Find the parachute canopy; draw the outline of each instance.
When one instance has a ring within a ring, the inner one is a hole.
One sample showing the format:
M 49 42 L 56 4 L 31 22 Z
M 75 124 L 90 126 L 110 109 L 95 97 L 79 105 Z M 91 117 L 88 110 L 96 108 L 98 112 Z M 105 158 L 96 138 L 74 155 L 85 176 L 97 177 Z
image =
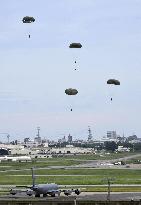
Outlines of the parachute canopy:
M 71 43 L 69 46 L 69 48 L 81 48 L 83 46 L 79 43 Z
M 79 92 L 77 90 L 72 88 L 69 88 L 65 90 L 65 93 L 68 95 L 75 95 Z
M 35 21 L 35 19 L 33 17 L 25 16 L 22 21 L 24 22 L 22 23 L 31 23 Z
M 109 79 L 107 82 L 107 84 L 120 85 L 120 81 L 119 81 L 115 79 Z

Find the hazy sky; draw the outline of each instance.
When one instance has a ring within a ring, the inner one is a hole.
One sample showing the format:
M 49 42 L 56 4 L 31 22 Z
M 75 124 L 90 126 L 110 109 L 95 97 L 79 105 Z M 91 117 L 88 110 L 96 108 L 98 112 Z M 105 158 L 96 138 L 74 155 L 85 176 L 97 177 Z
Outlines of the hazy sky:
M 21 1 L 17 0 L 0 0 L 0 88 L 0 132 L 6 132 L 10 134 L 12 138 L 35 137 L 37 125 L 41 127 L 41 135 L 50 139 L 56 139 L 65 135 L 71 134 L 77 138 L 81 138 L 86 139 L 88 126 L 91 126 L 92 131 L 94 138 L 99 138 L 105 135 L 107 130 L 116 130 L 118 134 L 130 135 L 134 133 L 141 137 L 141 126 L 140 122 L 141 112 L 141 0 L 42 0 L 38 1 L 32 0 L 25 0 Z M 75 96 L 68 96 L 64 94 L 65 89 L 70 87 L 78 89 L 79 93 Z M 110 78 L 114 78 L 120 80 L 121 86 L 107 86 L 106 81 Z M 31 24 L 22 24 L 22 17 L 27 16 L 32 16 L 37 20 Z M 69 49 L 69 44 L 73 42 L 79 42 L 83 45 L 82 49 Z M 77 70 L 75 71 L 75 60 L 77 58 Z M 109 101 L 112 96 L 114 101 Z M 70 113 L 70 107 L 74 109 Z M 30 40 L 28 37 L 29 33 L 31 36 Z

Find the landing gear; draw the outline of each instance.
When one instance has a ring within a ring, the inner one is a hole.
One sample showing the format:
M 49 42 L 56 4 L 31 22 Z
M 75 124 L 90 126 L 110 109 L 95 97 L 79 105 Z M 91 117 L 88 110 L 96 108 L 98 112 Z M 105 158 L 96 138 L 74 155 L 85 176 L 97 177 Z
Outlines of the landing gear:
M 40 197 L 40 194 L 35 194 L 35 197 Z
M 43 194 L 43 197 L 47 197 L 47 194 Z
M 76 196 L 77 195 L 81 194 L 80 193 L 80 192 L 77 188 L 75 191 Z
M 30 38 L 30 35 L 27 36 Z
M 55 197 L 55 193 L 53 193 L 52 192 L 51 197 Z
M 72 112 L 72 109 L 71 110 Z
M 112 97 L 111 100 L 112 102 Z
M 61 192 L 59 190 L 58 194 L 58 198 L 60 196 Z

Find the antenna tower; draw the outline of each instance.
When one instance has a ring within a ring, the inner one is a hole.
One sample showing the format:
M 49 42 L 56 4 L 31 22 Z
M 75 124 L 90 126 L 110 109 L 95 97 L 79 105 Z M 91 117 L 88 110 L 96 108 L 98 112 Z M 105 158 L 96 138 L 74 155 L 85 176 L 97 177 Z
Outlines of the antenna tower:
M 7 136 L 8 142 L 9 145 L 9 140 L 10 136 L 9 133 Z
M 36 135 L 39 139 L 40 135 L 40 127 L 37 127 L 37 135 Z
M 91 141 L 93 136 L 92 135 L 90 126 L 88 126 L 88 141 Z

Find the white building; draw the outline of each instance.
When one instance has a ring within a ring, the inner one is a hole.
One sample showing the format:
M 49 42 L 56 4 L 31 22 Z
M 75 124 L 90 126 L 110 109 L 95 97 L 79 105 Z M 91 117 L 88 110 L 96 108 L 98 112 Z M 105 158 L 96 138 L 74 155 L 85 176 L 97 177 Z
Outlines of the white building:
M 117 151 L 120 152 L 130 152 L 130 148 L 125 147 L 121 146 L 118 146 L 118 147 Z
M 5 161 L 9 161 L 18 162 L 16 161 L 23 162 L 31 162 L 31 157 L 29 156 L 19 156 L 15 157 L 9 156 L 1 156 L 0 158 L 0 162 Z
M 61 148 L 53 148 L 49 151 L 53 154 L 83 154 L 94 153 L 94 149 L 90 148 L 86 148 L 74 147 L 71 145 L 72 146 L 68 146 Z
M 39 153 L 39 150 L 35 150 L 26 148 L 22 147 L 24 148 L 19 148 L 11 149 L 11 155 L 35 155 Z

